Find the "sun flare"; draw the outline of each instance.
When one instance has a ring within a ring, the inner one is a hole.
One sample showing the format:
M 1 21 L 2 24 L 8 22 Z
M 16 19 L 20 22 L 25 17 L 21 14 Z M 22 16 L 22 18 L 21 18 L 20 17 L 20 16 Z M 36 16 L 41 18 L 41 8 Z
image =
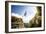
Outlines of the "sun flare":
M 29 22 L 35 15 L 37 11 L 37 8 L 35 7 L 31 7 L 33 8 L 28 7 L 27 13 L 26 16 L 13 13 L 12 12 L 12 16 L 19 17 L 17 18 L 22 18 L 23 22 L 25 23 L 29 23 Z M 24 13 L 23 12 L 23 14 L 24 14 Z

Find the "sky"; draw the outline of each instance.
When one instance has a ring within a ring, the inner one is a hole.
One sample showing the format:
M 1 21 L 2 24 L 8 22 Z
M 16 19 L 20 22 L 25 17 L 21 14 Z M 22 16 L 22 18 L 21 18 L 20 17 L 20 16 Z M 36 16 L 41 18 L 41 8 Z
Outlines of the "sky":
M 28 23 L 30 19 L 31 20 L 35 15 L 37 10 L 36 10 L 36 7 L 33 6 L 24 6 L 24 5 L 11 5 L 11 13 L 12 13 L 12 15 L 14 15 L 14 16 L 22 17 L 23 21 L 24 21 L 24 23 Z M 23 16 L 23 17 L 22 16 Z
M 24 12 L 26 7 L 24 6 L 16 5 L 12 5 L 11 8 L 12 13 L 16 13 L 20 15 L 23 15 L 23 11 Z

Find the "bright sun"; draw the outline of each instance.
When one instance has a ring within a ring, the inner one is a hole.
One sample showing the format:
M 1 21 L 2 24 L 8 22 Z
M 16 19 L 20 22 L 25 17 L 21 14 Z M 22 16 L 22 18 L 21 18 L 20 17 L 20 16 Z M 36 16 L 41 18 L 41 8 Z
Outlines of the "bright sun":
M 37 8 L 35 7 L 31 7 L 33 8 L 28 7 L 27 10 L 28 8 L 27 13 L 27 15 L 26 16 L 22 16 L 24 17 L 22 18 L 24 23 L 29 23 L 29 22 L 35 15 L 37 11 Z

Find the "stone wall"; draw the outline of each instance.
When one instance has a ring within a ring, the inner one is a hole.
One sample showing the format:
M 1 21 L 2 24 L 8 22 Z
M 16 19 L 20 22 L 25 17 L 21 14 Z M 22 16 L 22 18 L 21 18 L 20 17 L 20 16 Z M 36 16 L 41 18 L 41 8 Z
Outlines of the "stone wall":
M 11 20 L 12 24 L 12 28 L 23 28 L 24 26 L 24 24 L 21 18 L 18 18 L 13 16 L 11 17 L 12 19 Z

